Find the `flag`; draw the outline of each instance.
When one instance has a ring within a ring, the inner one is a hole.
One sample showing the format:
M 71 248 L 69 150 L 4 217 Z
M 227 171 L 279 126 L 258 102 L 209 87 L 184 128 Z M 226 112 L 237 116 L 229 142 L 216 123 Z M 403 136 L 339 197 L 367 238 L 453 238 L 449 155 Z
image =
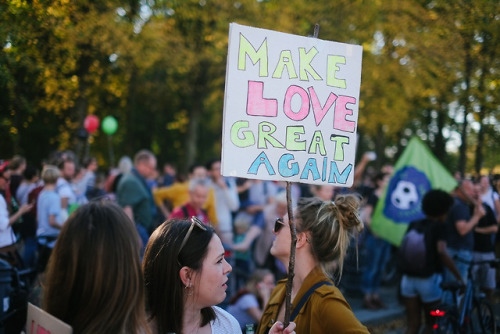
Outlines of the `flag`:
M 421 200 L 429 189 L 439 189 L 449 192 L 457 186 L 457 182 L 453 177 L 420 139 L 413 137 L 394 166 L 394 172 L 387 186 L 378 201 L 372 217 L 371 229 L 377 235 L 395 245 L 399 246 L 410 222 L 425 217 L 421 209 Z

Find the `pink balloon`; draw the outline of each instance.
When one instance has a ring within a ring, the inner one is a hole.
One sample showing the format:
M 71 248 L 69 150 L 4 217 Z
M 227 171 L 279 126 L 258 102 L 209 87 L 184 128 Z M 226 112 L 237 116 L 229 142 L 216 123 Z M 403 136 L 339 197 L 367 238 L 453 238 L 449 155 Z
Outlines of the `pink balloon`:
M 84 121 L 84 127 L 89 133 L 93 133 L 94 132 L 98 129 L 99 125 L 99 119 L 97 116 L 93 115 L 87 115 Z

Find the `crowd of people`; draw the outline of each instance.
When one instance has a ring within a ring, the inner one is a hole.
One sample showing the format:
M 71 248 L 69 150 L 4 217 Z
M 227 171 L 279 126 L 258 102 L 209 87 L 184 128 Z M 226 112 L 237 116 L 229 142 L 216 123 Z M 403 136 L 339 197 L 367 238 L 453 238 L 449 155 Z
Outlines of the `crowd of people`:
M 174 163 L 165 163 L 159 172 L 156 157 L 150 150 L 141 150 L 132 158 L 123 156 L 116 167 L 104 173 L 95 157 L 89 157 L 80 163 L 72 151 L 56 152 L 41 166 L 30 166 L 25 157 L 17 156 L 0 163 L 0 258 L 19 268 L 35 268 L 43 283 L 41 307 L 72 326 L 76 333 L 214 333 L 257 332 L 262 333 L 322 333 L 337 332 L 368 333 L 366 328 L 356 318 L 340 289 L 344 260 L 353 242 L 362 250 L 359 290 L 364 294 L 363 308 L 375 310 L 387 307 L 379 295 L 384 269 L 395 248 L 370 229 L 375 207 L 392 174 L 392 166 L 385 166 L 378 172 L 368 165 L 372 158 L 366 153 L 356 167 L 354 185 L 351 189 L 322 185 L 291 184 L 291 195 L 297 239 L 292 297 L 294 309 L 289 327 L 283 329 L 285 290 L 290 253 L 291 234 L 287 209 L 286 183 L 221 176 L 221 162 L 217 159 L 191 165 L 186 176 L 178 174 Z M 422 210 L 426 219 L 410 224 L 409 229 L 430 231 L 426 242 L 434 255 L 424 271 L 415 273 L 402 269 L 401 294 L 407 311 L 408 333 L 417 333 L 420 327 L 420 312 L 434 307 L 443 297 L 439 282 L 455 280 L 465 283 L 467 266 L 453 261 L 454 254 L 466 259 L 495 259 L 496 237 L 500 220 L 500 180 L 484 175 L 474 180 L 458 180 L 458 187 L 450 194 L 437 190 L 430 190 L 423 199 Z M 484 266 L 476 270 L 484 291 L 491 297 L 498 284 L 494 268 Z

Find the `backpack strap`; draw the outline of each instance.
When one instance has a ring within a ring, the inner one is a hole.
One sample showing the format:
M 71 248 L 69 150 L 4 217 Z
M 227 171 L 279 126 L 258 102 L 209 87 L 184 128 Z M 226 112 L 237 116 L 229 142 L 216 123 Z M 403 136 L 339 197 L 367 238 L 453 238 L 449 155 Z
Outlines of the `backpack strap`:
M 332 286 L 333 284 L 327 281 L 323 281 L 317 283 L 310 288 L 302 297 L 295 308 L 294 309 L 291 315 L 290 321 L 294 321 L 294 320 L 308 299 L 313 292 L 318 288 L 324 285 L 327 285 Z

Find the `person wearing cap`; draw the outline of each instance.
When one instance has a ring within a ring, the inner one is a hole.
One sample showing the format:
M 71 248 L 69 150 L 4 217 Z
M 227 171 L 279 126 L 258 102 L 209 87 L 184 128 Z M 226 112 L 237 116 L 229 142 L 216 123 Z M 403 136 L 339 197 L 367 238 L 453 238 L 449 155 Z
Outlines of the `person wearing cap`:
M 32 208 L 31 204 L 22 205 L 16 213 L 10 215 L 5 197 L 6 192 L 10 182 L 10 175 L 11 171 L 8 167 L 10 162 L 6 161 L 0 165 L 0 254 L 12 265 L 22 265 L 22 261 L 19 256 L 16 247 L 16 237 L 12 230 L 12 226 L 21 216 Z

